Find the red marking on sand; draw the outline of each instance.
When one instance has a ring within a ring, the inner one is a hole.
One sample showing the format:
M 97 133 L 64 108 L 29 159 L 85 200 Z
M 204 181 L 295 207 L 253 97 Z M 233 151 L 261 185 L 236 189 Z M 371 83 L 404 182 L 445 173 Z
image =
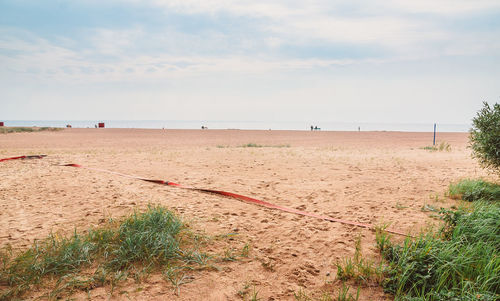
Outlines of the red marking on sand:
M 125 174 L 107 170 L 106 169 L 102 169 L 87 167 L 77 164 L 66 164 L 61 166 L 77 167 L 92 170 L 118 175 L 125 177 L 136 179 L 161 185 L 170 186 L 202 192 L 207 193 L 211 193 L 221 195 L 268 208 L 275 209 L 286 212 L 320 219 L 332 222 L 336 222 L 353 226 L 366 228 L 371 230 L 375 230 L 375 227 L 371 225 L 329 217 L 295 209 L 283 206 L 277 205 L 257 199 L 239 194 L 219 190 L 205 189 L 185 186 L 172 182 L 161 180 L 149 179 L 138 176 Z M 407 234 L 399 231 L 388 229 L 382 231 L 404 236 L 411 236 Z
M 6 158 L 0 159 L 0 162 L 5 161 L 11 160 L 24 159 L 41 159 L 47 155 L 31 155 L 27 156 L 23 155 L 25 156 L 21 156 Z

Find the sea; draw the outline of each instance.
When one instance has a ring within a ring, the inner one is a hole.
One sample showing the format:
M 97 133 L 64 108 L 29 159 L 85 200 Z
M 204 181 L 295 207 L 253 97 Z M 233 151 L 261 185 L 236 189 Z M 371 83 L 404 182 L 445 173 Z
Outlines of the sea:
M 414 132 L 433 132 L 434 128 L 434 123 L 371 123 L 361 122 L 357 123 L 353 122 L 320 122 L 314 123 L 303 121 L 219 121 L 197 120 L 188 121 L 176 120 L 0 120 L 4 122 L 5 126 L 18 127 L 16 126 L 37 127 L 65 127 L 69 124 L 74 128 L 93 128 L 100 122 L 104 122 L 106 128 L 130 128 L 153 129 L 201 129 L 202 126 L 211 129 L 229 129 L 252 130 L 311 130 L 311 126 L 316 127 L 323 131 L 391 131 Z M 446 124 L 436 123 L 436 130 L 440 132 L 467 132 L 471 129 L 471 124 Z

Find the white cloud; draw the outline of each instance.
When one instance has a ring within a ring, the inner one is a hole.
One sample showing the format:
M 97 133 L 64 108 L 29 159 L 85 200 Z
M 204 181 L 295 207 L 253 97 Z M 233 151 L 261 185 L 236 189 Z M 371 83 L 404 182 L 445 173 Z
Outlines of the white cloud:
M 102 54 L 107 55 L 117 55 L 126 53 L 126 49 L 131 47 L 134 43 L 140 36 L 144 35 L 144 32 L 138 28 L 130 29 L 118 30 L 114 30 L 103 28 L 99 28 L 90 31 L 89 34 L 90 38 L 89 39 L 90 43 L 89 47 L 92 47 L 92 51 Z
M 375 0 L 371 1 L 361 0 L 354 0 L 350 1 L 340 0 L 320 0 L 304 1 L 282 0 L 240 0 L 236 1 L 232 0 L 148 0 L 151 4 L 181 13 L 200 14 L 215 14 L 221 12 L 225 12 L 241 16 L 258 16 L 276 18 L 290 17 L 296 15 L 326 13 L 341 9 L 346 6 L 355 6 L 357 10 L 368 13 L 372 12 L 395 11 L 402 13 L 432 13 L 445 15 L 482 12 L 494 9 L 500 9 L 500 3 L 496 0 L 381 0 Z M 138 0 L 126 0 L 129 2 L 144 3 L 144 1 Z
M 415 0 L 343 1 L 320 0 L 312 1 L 292 1 L 280 0 L 270 1 L 248 0 L 233 1 L 227 0 L 150 0 L 150 3 L 164 9 L 167 12 L 174 12 L 191 15 L 195 14 L 208 15 L 227 14 L 234 17 L 243 16 L 256 18 L 256 26 L 261 29 L 264 42 L 271 47 L 318 44 L 347 43 L 353 45 L 379 47 L 402 59 L 407 58 L 416 59 L 450 54 L 450 47 L 444 47 L 443 44 L 448 44 L 465 54 L 477 54 L 479 50 L 488 52 L 490 40 L 481 38 L 485 35 L 472 35 L 466 39 L 467 43 L 460 45 L 461 33 L 442 26 L 439 21 L 439 14 L 444 18 L 469 14 L 490 12 L 495 9 L 500 10 L 500 0 L 444 0 L 440 1 L 430 0 Z M 437 19 L 419 18 L 418 13 L 435 14 Z
M 430 13 L 444 15 L 455 15 L 466 14 L 490 11 L 496 9 L 500 9 L 500 2 L 497 0 L 416 0 L 390 0 L 382 2 L 388 7 L 391 7 L 395 9 L 410 13 Z
M 408 13 L 423 12 L 449 15 L 490 10 L 500 7 L 500 1 L 480 1 L 455 0 L 433 1 L 428 0 L 412 1 L 347 1 L 354 13 L 345 7 L 346 1 L 269 1 L 247 0 L 234 1 L 222 0 L 149 0 L 150 4 L 166 11 L 192 15 L 199 14 L 217 15 L 223 13 L 234 17 L 247 16 L 255 18 L 255 26 L 259 29 L 258 34 L 250 36 L 225 34 L 217 31 L 205 32 L 201 35 L 185 33 L 171 27 L 159 28 L 157 33 L 147 32 L 137 25 L 121 29 L 97 28 L 87 30 L 88 45 L 81 50 L 71 46 L 71 37 L 62 37 L 56 42 L 40 38 L 33 34 L 9 28 L 2 31 L 0 37 L 0 48 L 19 53 L 14 56 L 2 56 L 2 68 L 20 72 L 29 72 L 36 69 L 50 77 L 59 74 L 74 76 L 78 74 L 95 77 L 103 76 L 108 79 L 123 77 L 122 71 L 134 69 L 134 74 L 147 77 L 170 76 L 181 76 L 203 72 L 265 72 L 271 70 L 283 70 L 321 67 L 360 63 L 405 60 L 413 60 L 452 55 L 476 55 L 497 53 L 500 45 L 495 37 L 500 32 L 464 33 L 441 27 L 436 23 L 404 15 Z M 310 45 L 340 46 L 345 48 L 354 47 L 370 47 L 388 52 L 384 59 L 368 55 L 357 60 L 315 59 L 312 52 L 309 59 L 301 59 L 279 55 L 280 48 L 306 47 Z M 99 57 L 112 58 L 112 62 L 99 61 Z M 145 3 L 137 0 L 129 0 L 125 2 Z M 132 76 L 128 71 L 126 77 Z

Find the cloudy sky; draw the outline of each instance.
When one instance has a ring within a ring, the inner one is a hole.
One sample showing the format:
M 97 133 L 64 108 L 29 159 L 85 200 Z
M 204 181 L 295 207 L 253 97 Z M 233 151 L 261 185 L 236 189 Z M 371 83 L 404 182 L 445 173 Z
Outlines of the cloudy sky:
M 485 100 L 491 103 L 500 102 L 500 0 L 398 0 L 346 1 L 324 0 L 309 1 L 281 0 L 144 0 L 0 1 L 0 120 L 45 120 L 84 119 L 300 121 L 420 123 L 468 123 Z

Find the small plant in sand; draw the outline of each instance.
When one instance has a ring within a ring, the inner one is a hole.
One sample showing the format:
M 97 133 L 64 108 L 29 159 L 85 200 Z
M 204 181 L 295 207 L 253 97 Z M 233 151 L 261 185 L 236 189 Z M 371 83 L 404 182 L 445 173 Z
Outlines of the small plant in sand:
M 358 288 L 355 295 L 353 295 L 349 292 L 350 288 L 350 286 L 346 285 L 345 282 L 342 282 L 342 286 L 340 287 L 338 292 L 338 296 L 337 300 L 340 301 L 357 301 L 359 298 L 360 289 L 358 286 Z
M 444 151 L 449 152 L 451 151 L 451 145 L 447 142 L 440 142 L 438 146 L 427 146 L 422 148 L 422 149 L 427 150 L 432 152 L 436 151 L 440 151 L 440 152 Z
M 235 253 L 233 248 L 227 248 L 224 252 L 223 257 L 222 255 L 222 260 L 225 261 L 236 261 L 237 259 L 237 257 Z
M 254 143 L 248 143 L 243 145 L 240 147 L 247 148 L 264 148 L 262 147 L 271 148 L 289 148 L 290 146 L 290 144 L 286 144 L 272 145 L 262 145 Z
M 246 243 L 243 247 L 240 256 L 241 254 L 241 258 L 242 257 L 248 258 L 251 250 L 251 245 L 248 243 Z
M 259 292 L 256 288 L 254 284 L 253 289 L 253 291 L 252 292 L 249 300 L 252 301 L 258 301 L 262 299 L 259 297 L 258 296 Z
M 437 147 L 433 146 L 426 146 L 421 149 L 432 151 L 437 151 Z
M 275 271 L 275 268 L 276 264 L 274 260 L 270 258 L 263 258 L 265 259 L 261 259 L 261 264 L 264 269 L 268 271 L 273 272 Z
M 361 251 L 361 237 L 357 236 L 355 243 L 355 253 L 353 259 L 347 258 L 342 261 L 336 263 L 337 269 L 337 278 L 342 281 L 353 280 L 357 283 L 366 283 L 372 281 L 379 283 L 383 280 L 383 268 L 382 263 L 378 264 L 371 260 L 369 260 L 363 257 Z
M 248 143 L 243 145 L 240 147 L 251 148 L 260 148 L 264 146 L 259 144 L 253 143 Z
M 28 250 L 14 256 L 12 250 L 6 248 L 0 255 L 0 286 L 7 287 L 0 293 L 0 300 L 22 297 L 25 292 L 35 285 L 45 284 L 48 288 L 53 282 L 52 290 L 46 297 L 55 298 L 74 290 L 88 291 L 96 287 L 107 285 L 115 286 L 124 279 L 131 278 L 139 282 L 145 279 L 150 272 L 166 268 L 164 275 L 174 286 L 178 292 L 178 286 L 190 280 L 188 273 L 194 266 L 198 269 L 211 268 L 206 264 L 209 256 L 192 247 L 198 245 L 199 236 L 193 234 L 179 218 L 162 207 L 150 207 L 145 213 L 135 213 L 120 223 L 110 221 L 106 226 L 89 230 L 85 235 L 76 232 L 69 238 L 53 235 L 41 241 L 37 241 Z
M 311 298 L 305 289 L 301 288 L 300 288 L 298 292 L 294 292 L 294 297 L 296 301 L 309 301 L 313 300 Z
M 246 301 L 247 300 L 253 301 L 256 300 L 261 300 L 261 299 L 258 295 L 260 291 L 258 290 L 257 289 L 255 284 L 254 284 L 250 281 L 246 281 L 243 285 L 243 287 L 237 291 L 237 295 L 242 299 Z

